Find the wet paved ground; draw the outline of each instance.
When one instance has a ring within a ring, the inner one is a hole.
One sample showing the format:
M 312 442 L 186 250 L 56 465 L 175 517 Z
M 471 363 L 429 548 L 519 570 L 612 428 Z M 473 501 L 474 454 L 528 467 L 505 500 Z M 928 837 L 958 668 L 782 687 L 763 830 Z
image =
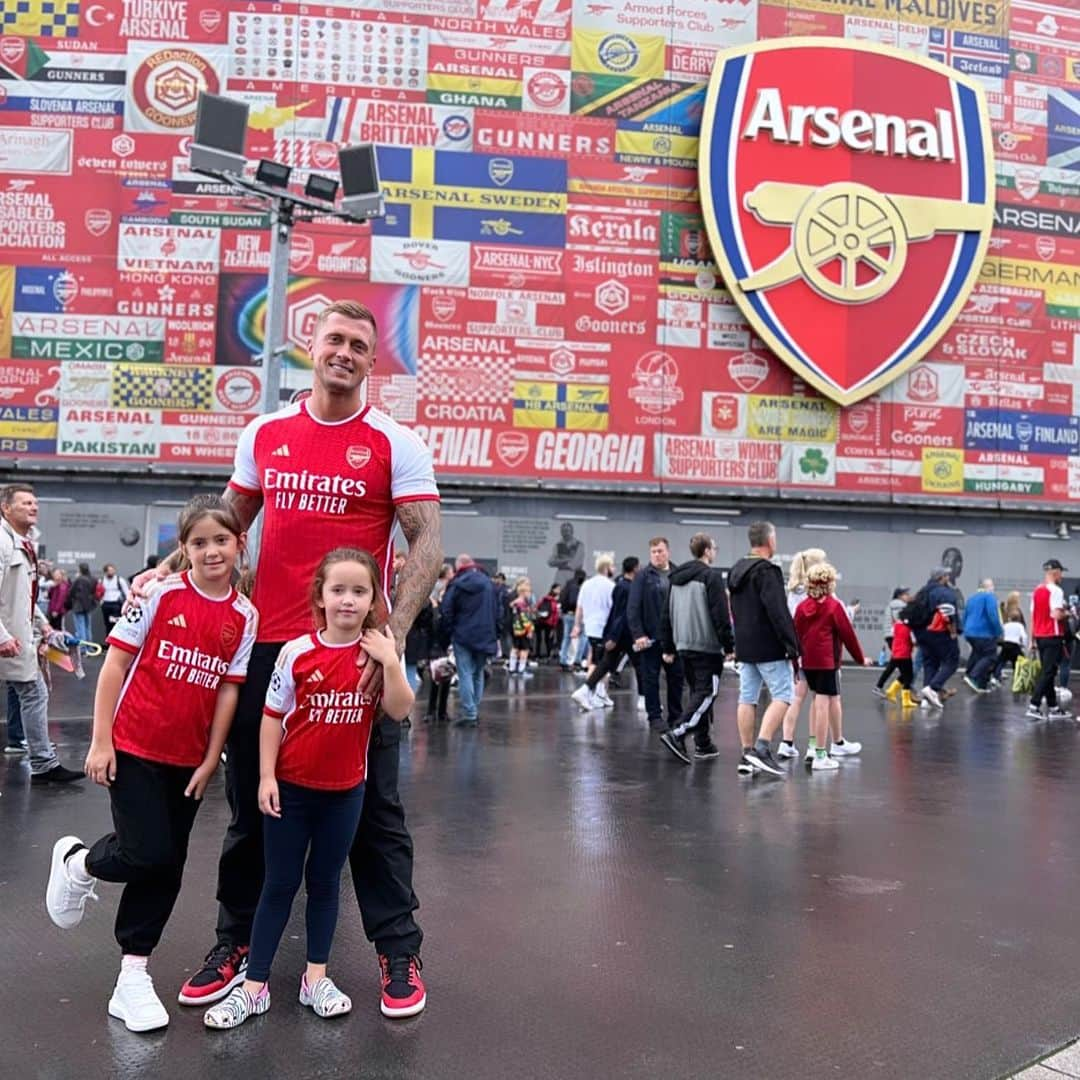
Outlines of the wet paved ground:
M 175 987 L 211 943 L 215 863 L 227 813 L 219 774 L 197 822 L 182 896 L 151 969 L 173 1018 L 167 1032 L 136 1037 L 104 1013 L 119 959 L 110 933 L 117 891 L 110 885 L 79 929 L 63 933 L 50 923 L 42 905 L 49 851 L 57 835 L 73 830 L 92 840 L 109 825 L 107 794 L 87 782 L 72 788 L 29 790 L 27 766 L 13 759 L 0 764 L 0 970 L 10 993 L 5 1007 L 2 1074 L 27 1077 L 192 1077 L 238 1068 L 270 1077 L 551 1078 L 982 1078 L 1008 1075 L 1074 1038 L 1080 1027 L 1080 861 L 1077 857 L 1080 724 L 1031 725 L 1008 694 L 975 699 L 964 689 L 940 717 L 902 715 L 871 696 L 869 674 L 845 675 L 847 735 L 864 741 L 863 755 L 832 774 L 807 774 L 800 764 L 783 783 L 735 776 L 734 682 L 726 675 L 719 704 L 721 759 L 684 767 L 644 729 L 630 691 L 617 692 L 615 713 L 582 715 L 566 699 L 573 677 L 543 670 L 522 690 L 497 673 L 477 731 L 414 725 L 402 751 L 402 791 L 415 841 L 429 1006 L 416 1020 L 389 1023 L 378 1014 L 376 968 L 351 897 L 345 896 L 331 968 L 356 1005 L 349 1018 L 323 1022 L 296 1004 L 293 991 L 303 963 L 301 905 L 277 959 L 274 1008 L 236 1033 L 207 1033 L 199 1012 L 174 1005 Z M 60 675 L 54 700 L 55 734 L 65 763 L 79 763 L 87 742 L 90 686 Z

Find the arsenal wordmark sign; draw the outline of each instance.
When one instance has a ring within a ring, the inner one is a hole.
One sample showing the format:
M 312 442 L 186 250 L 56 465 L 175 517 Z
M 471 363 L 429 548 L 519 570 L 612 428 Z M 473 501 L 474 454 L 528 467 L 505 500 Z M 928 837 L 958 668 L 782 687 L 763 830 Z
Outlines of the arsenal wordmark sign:
M 725 51 L 718 58 L 709 87 L 699 159 L 703 207 L 710 240 L 726 286 L 753 327 L 779 357 L 808 382 L 839 404 L 851 404 L 882 388 L 928 353 L 964 305 L 984 257 L 993 221 L 992 143 L 985 98 L 977 82 L 943 65 L 893 49 L 857 41 L 807 38 L 769 41 Z

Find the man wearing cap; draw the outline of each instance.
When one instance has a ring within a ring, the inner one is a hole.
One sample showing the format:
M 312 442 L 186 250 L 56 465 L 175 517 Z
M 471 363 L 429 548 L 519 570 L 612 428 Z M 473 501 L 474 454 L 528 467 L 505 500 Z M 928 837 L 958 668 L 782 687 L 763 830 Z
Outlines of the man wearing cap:
M 1065 567 L 1056 559 L 1050 559 L 1043 563 L 1044 582 L 1033 591 L 1031 611 L 1031 633 L 1038 651 L 1041 668 L 1026 715 L 1033 720 L 1044 719 L 1042 708 L 1044 698 L 1048 709 L 1046 716 L 1050 719 L 1071 718 L 1071 713 L 1059 707 L 1055 685 L 1057 670 L 1063 655 L 1068 615 L 1064 594 L 1060 584 Z
M 958 636 L 962 631 L 956 591 L 949 583 L 952 571 L 942 565 L 933 571 L 927 584 L 927 601 L 932 612 L 931 621 L 926 627 L 916 630 L 916 638 L 922 651 L 924 687 L 921 694 L 922 701 L 928 706 L 942 708 L 941 694 L 948 680 L 955 672 L 959 663 L 959 651 Z

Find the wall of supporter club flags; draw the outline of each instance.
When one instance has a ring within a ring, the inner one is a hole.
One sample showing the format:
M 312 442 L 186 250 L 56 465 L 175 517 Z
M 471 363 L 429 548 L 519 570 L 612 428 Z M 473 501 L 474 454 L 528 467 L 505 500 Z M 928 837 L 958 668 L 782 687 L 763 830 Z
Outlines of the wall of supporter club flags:
M 0 458 L 140 469 L 150 462 L 208 471 L 228 465 L 238 432 L 262 407 L 261 350 L 269 244 L 265 215 L 184 168 L 199 88 L 250 102 L 249 156 L 273 156 L 302 170 L 335 168 L 335 143 L 377 142 L 388 214 L 371 229 L 328 223 L 297 229 L 292 255 L 286 383 L 294 391 L 309 382 L 302 347 L 316 311 L 330 298 L 361 297 L 377 312 L 383 334 L 368 399 L 426 436 L 442 477 L 540 479 L 547 487 L 601 480 L 605 485 L 1029 504 L 1080 498 L 1080 12 L 1072 0 L 375 0 L 327 5 L 210 0 L 10 0 L 0 16 Z M 792 34 L 871 39 L 941 59 L 983 80 L 991 103 L 997 164 L 997 228 L 973 298 L 931 355 L 877 397 L 841 410 L 803 385 L 754 338 L 718 281 L 697 204 L 697 136 L 706 82 L 718 48 Z

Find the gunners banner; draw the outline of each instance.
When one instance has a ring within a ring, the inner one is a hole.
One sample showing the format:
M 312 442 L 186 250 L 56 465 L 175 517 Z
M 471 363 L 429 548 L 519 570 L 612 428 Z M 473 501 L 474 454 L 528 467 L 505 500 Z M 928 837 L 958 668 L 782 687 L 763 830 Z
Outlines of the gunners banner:
M 761 43 L 721 53 L 711 80 L 702 131 L 700 163 L 703 205 L 710 241 L 726 285 L 753 327 L 798 375 L 839 404 L 853 403 L 879 390 L 926 354 L 964 305 L 986 251 L 993 220 L 991 136 L 985 98 L 978 83 L 941 64 L 865 42 L 804 39 Z

